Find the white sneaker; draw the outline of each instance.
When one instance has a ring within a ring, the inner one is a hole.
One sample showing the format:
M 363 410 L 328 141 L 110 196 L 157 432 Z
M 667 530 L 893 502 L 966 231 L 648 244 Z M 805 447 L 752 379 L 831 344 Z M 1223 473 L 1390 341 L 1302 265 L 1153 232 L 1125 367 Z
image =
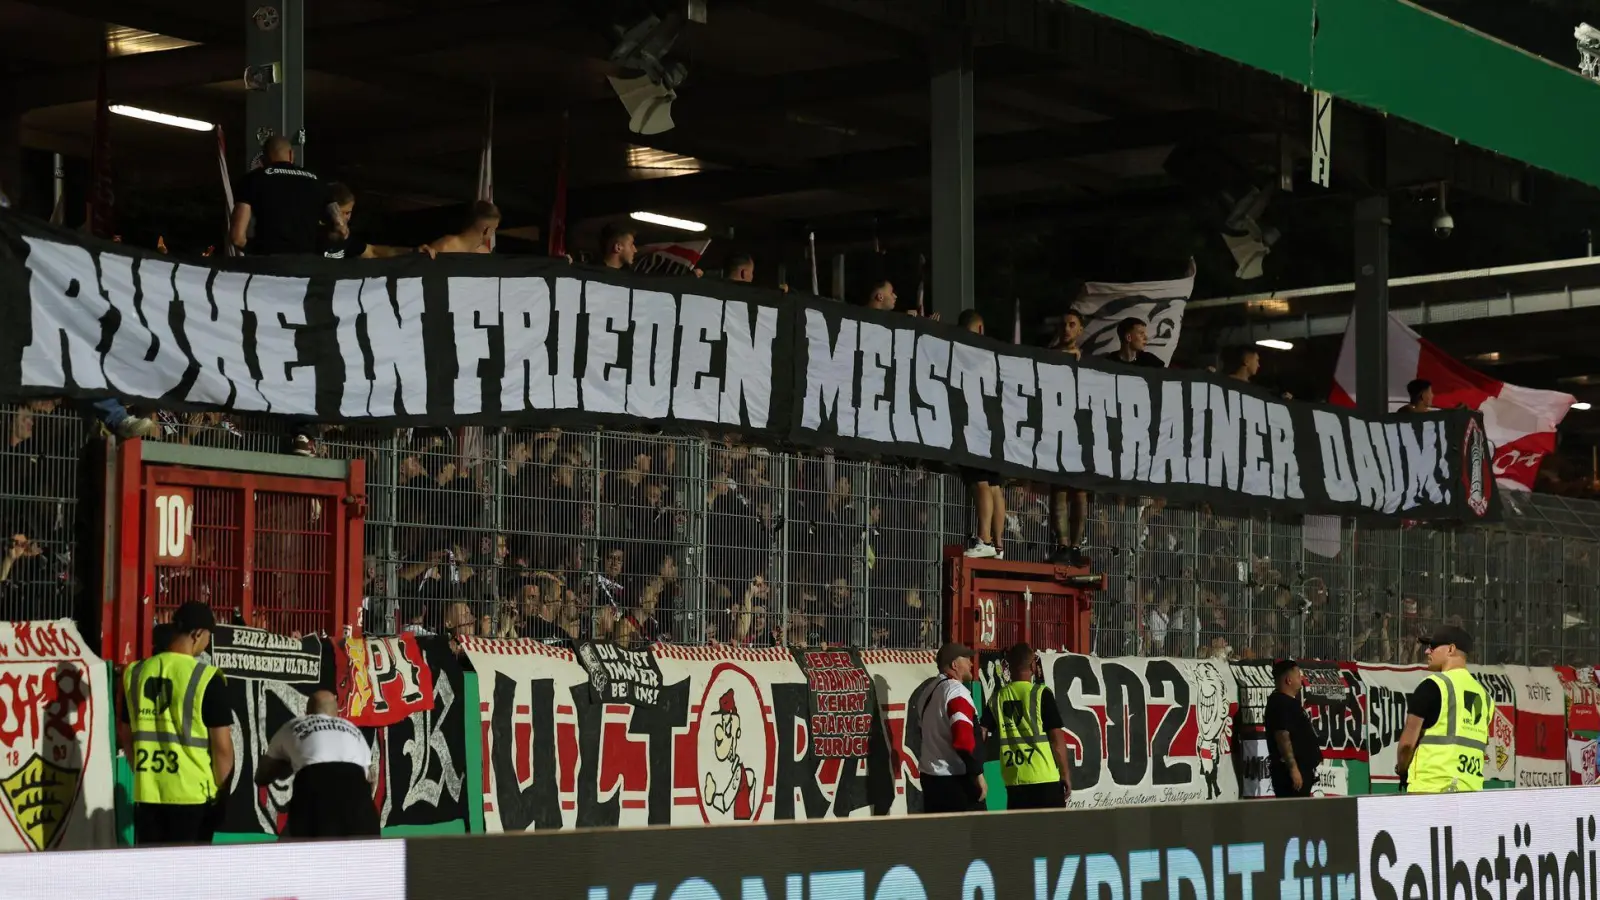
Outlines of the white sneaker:
M 968 548 L 963 555 L 968 558 L 994 558 L 998 555 L 995 547 L 988 543 L 975 538 L 970 541 Z

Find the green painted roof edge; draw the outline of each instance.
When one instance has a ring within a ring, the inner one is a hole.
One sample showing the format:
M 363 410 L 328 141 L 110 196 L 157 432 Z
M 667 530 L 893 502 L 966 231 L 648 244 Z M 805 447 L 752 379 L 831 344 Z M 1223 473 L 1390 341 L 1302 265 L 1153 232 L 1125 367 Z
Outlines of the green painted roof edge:
M 1458 140 L 1600 188 L 1600 85 L 1575 72 L 1403 0 L 1063 0 L 1074 5 L 1182 43 L 1332 94 L 1343 100 L 1406 119 Z M 1313 44 L 1313 9 L 1319 26 Z

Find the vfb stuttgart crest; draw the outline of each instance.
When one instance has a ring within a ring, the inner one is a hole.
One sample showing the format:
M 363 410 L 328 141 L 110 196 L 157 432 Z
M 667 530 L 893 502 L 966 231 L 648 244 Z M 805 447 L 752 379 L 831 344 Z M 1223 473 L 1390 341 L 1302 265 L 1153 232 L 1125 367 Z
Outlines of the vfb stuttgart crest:
M 45 850 L 55 848 L 76 808 L 98 713 L 91 702 L 89 674 L 83 660 L 22 661 L 12 660 L 0 667 L 0 802 L 9 823 L 28 850 Z

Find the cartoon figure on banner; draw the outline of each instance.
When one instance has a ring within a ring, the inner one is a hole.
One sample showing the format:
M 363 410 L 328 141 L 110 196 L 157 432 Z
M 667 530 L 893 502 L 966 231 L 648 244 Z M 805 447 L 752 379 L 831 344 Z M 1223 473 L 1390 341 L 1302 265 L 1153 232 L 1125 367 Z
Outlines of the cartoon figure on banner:
M 46 850 L 56 846 L 72 813 L 81 789 L 91 734 L 97 718 L 90 699 L 88 676 L 79 661 L 40 661 L 33 666 L 10 667 L 0 678 L 0 762 L 0 791 L 7 819 L 28 850 Z M 18 626 L 19 640 L 25 640 L 23 624 Z
M 708 823 L 758 820 L 766 799 L 766 780 L 775 763 L 772 756 L 776 742 L 766 720 L 770 711 L 754 678 L 733 664 L 718 665 L 709 679 L 694 730 L 701 790 L 699 798 L 703 817 Z
M 1201 773 L 1205 781 L 1207 801 L 1222 795 L 1218 775 L 1222 755 L 1226 750 L 1231 721 L 1230 702 L 1221 676 L 1212 665 L 1198 665 L 1193 672 L 1198 695 L 1196 707 L 1199 733 L 1198 748 Z
M 706 772 L 703 797 L 706 803 L 720 813 L 731 814 L 735 820 L 748 821 L 754 816 L 753 792 L 756 785 L 756 777 L 753 769 L 743 764 L 738 752 L 738 743 L 742 733 L 742 722 L 737 710 L 733 689 L 728 689 L 720 698 L 713 730 L 714 753 L 717 761 L 727 766 L 726 778 L 719 787 L 715 772 Z

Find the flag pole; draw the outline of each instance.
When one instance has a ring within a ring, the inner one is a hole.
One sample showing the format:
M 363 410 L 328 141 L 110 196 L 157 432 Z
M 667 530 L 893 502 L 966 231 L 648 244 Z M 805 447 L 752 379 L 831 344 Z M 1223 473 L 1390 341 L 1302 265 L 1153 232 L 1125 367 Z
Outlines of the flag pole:
M 814 231 L 808 234 L 809 251 L 811 268 L 811 287 L 813 296 L 820 296 L 818 266 L 815 237 Z

